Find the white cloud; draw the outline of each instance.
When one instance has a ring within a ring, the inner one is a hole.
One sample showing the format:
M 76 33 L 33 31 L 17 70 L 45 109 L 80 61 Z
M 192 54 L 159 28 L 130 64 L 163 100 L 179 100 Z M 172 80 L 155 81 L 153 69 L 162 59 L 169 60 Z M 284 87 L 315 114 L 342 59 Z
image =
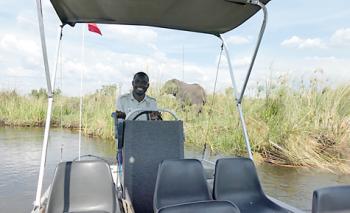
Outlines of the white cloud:
M 6 75 L 14 77 L 28 77 L 32 76 L 33 78 L 33 75 L 38 74 L 36 73 L 31 69 L 27 69 L 23 67 L 19 66 L 16 67 L 12 67 L 8 69 L 5 71 Z
M 20 36 L 12 34 L 5 34 L 4 36 L 0 36 L 0 52 L 2 56 L 1 61 L 5 62 L 0 65 L 0 66 L 3 71 L 7 69 L 21 67 L 25 69 L 30 69 L 37 70 L 41 69 L 43 62 L 42 64 L 41 50 L 39 46 L 35 41 L 25 38 L 21 38 Z
M 228 44 L 237 45 L 246 44 L 250 43 L 250 40 L 248 38 L 241 36 L 231 36 L 226 40 Z
M 325 57 L 313 56 L 311 57 L 306 57 L 302 59 L 285 59 L 275 60 L 273 70 L 275 74 L 277 72 L 284 73 L 288 72 L 290 79 L 301 79 L 307 81 L 315 76 L 314 71 L 318 70 L 322 70 L 322 74 L 319 76 L 322 80 L 330 85 L 336 86 L 337 85 L 350 82 L 350 77 L 348 73 L 348 67 L 350 67 L 350 60 L 346 58 L 338 58 L 333 56 Z
M 125 41 L 135 43 L 133 42 L 139 43 L 143 43 L 152 44 L 156 42 L 158 36 L 157 32 L 151 29 L 143 27 L 130 26 L 122 25 L 107 25 L 105 28 L 105 32 L 103 32 L 104 35 L 109 38 L 116 38 Z
M 346 45 L 346 46 L 350 46 L 350 28 L 342 28 L 344 29 L 339 29 L 331 36 L 330 40 L 333 45 L 341 46 Z
M 15 35 L 11 34 L 5 34 L 4 36 L 0 37 L 0 48 L 4 51 L 18 53 L 18 54 L 33 57 L 37 57 L 39 56 L 41 52 L 39 45 L 35 42 L 33 40 L 25 39 L 20 38 Z
M 298 48 L 300 49 L 307 48 L 326 48 L 326 44 L 319 38 L 306 38 L 306 39 L 298 37 L 299 36 L 292 36 L 291 38 L 284 40 L 281 44 L 282 46 Z
M 116 83 L 122 83 L 122 92 L 127 92 L 131 87 L 131 81 L 133 74 L 139 71 L 144 71 L 148 73 L 150 77 L 152 86 L 158 85 L 172 78 L 182 79 L 182 69 L 183 71 L 182 61 L 171 58 L 157 48 L 152 53 L 147 55 L 139 54 L 128 54 L 115 52 L 107 49 L 98 51 L 88 48 L 86 50 L 84 76 L 84 93 L 92 92 L 101 87 L 101 85 Z M 80 72 L 84 67 L 79 59 L 72 57 L 73 53 L 67 51 L 65 56 L 63 59 L 63 87 L 62 89 L 65 94 L 69 95 L 79 95 Z M 185 78 L 186 82 L 199 83 L 207 89 L 212 87 L 212 79 L 207 76 L 215 76 L 216 67 L 209 67 L 187 62 L 184 67 L 185 71 Z M 75 46 L 70 46 L 69 49 L 75 49 Z
M 251 57 L 245 56 L 247 57 L 235 58 L 231 58 L 231 64 L 232 62 L 233 69 L 242 68 L 249 65 L 251 61 Z M 223 55 L 221 59 L 221 63 L 220 67 L 222 67 L 224 69 L 228 68 L 227 58 L 224 56 Z
M 217 45 L 217 41 L 205 40 L 199 39 L 188 42 L 188 38 L 197 38 L 198 35 L 183 33 L 171 32 L 150 28 L 135 26 L 123 26 L 101 25 L 103 37 L 90 43 L 86 42 L 86 67 L 84 79 L 84 93 L 93 91 L 104 84 L 115 83 L 123 83 L 123 88 L 126 92 L 130 87 L 130 83 L 133 73 L 142 70 L 150 74 L 152 86 L 172 78 L 182 79 L 182 70 L 181 49 L 177 43 L 170 45 L 167 39 L 159 40 L 165 37 L 171 37 L 170 41 L 180 41 L 185 47 L 194 49 L 196 53 L 204 54 L 203 49 Z M 36 10 L 28 9 L 17 12 L 10 18 L 14 20 L 11 29 L 7 28 L 0 35 L 0 86 L 3 81 L 6 85 L 27 85 L 26 92 L 33 88 L 38 88 L 46 84 L 44 76 L 42 56 L 37 23 Z M 270 57 L 266 54 L 264 60 L 261 59 L 264 54 L 259 54 L 254 69 L 250 85 L 264 76 L 269 76 L 268 64 L 272 60 L 284 70 L 297 70 L 293 74 L 298 75 L 302 72 L 309 72 L 317 68 L 322 68 L 335 82 L 349 80 L 349 75 L 345 68 L 350 67 L 349 60 L 333 57 L 310 57 L 298 60 L 286 58 L 276 58 L 279 50 L 273 49 L 276 54 Z M 80 26 L 73 28 L 67 26 L 64 31 L 63 49 L 67 50 L 63 54 L 63 91 L 68 95 L 79 95 L 80 72 L 83 68 L 80 58 L 81 33 Z M 186 56 L 186 61 L 184 66 L 185 72 L 184 77 L 186 82 L 193 83 L 199 83 L 205 87 L 208 92 L 212 92 L 216 69 L 216 62 L 209 66 L 210 62 L 202 63 L 203 59 L 192 62 L 192 56 Z M 349 44 L 349 27 L 337 31 L 326 39 L 314 38 L 305 38 L 294 36 L 282 42 L 281 46 L 300 48 L 323 48 L 335 44 L 340 45 Z M 59 24 L 56 13 L 52 8 L 50 1 L 43 1 L 44 16 L 49 58 L 52 63 L 56 45 L 56 28 Z M 250 62 L 250 57 L 232 58 L 233 67 L 238 86 L 245 76 L 247 66 Z M 218 81 L 218 90 L 230 86 L 230 77 L 227 71 L 227 65 L 223 54 Z M 230 44 L 239 45 L 252 43 L 254 37 L 240 36 L 228 36 L 226 41 Z M 240 56 L 247 55 L 245 50 L 239 49 L 233 55 Z M 217 49 L 213 48 L 215 52 L 206 49 L 205 53 L 212 54 L 214 59 Z M 12 76 L 8 84 L 3 76 L 7 74 Z M 329 48 L 329 54 L 338 56 L 337 52 L 330 52 L 336 49 Z M 131 49 L 131 54 L 124 54 L 128 51 L 127 47 Z M 174 51 L 169 51 L 169 48 L 179 48 Z
M 242 58 L 238 58 L 233 60 L 233 65 L 236 66 L 240 66 L 238 67 L 245 66 L 246 66 L 250 64 L 251 60 L 251 58 L 249 57 L 244 57 Z
M 303 42 L 302 39 L 297 36 L 294 36 L 290 38 L 286 40 L 285 40 L 280 44 L 283 46 L 296 46 Z
M 36 26 L 38 25 L 36 20 L 34 20 L 35 15 L 34 17 L 31 13 L 31 15 L 23 14 L 18 14 L 16 18 L 17 24 L 24 26 L 28 25 L 31 26 Z
M 334 56 L 323 57 L 317 56 L 313 56 L 311 57 L 305 57 L 306 60 L 322 61 L 324 60 L 331 61 L 337 61 L 338 59 Z

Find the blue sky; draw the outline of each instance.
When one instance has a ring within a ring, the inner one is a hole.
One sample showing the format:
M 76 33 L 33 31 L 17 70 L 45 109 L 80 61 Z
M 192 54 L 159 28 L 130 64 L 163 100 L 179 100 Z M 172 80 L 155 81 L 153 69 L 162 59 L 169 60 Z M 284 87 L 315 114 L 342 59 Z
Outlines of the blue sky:
M 103 36 L 88 32 L 86 25 L 78 25 L 74 28 L 65 27 L 62 48 L 62 61 L 58 74 L 57 85 L 68 95 L 79 95 L 80 72 L 85 65 L 83 93 L 91 92 L 105 84 L 117 83 L 122 86 L 122 90 L 126 91 L 130 88 L 130 84 L 133 74 L 139 71 L 146 71 L 150 76 L 152 85 L 160 84 L 172 78 L 184 79 L 187 83 L 201 83 L 209 93 L 213 90 L 216 68 L 220 50 L 220 43 L 218 39 L 210 35 L 147 27 L 99 25 Z M 350 13 L 345 0 L 328 1 L 304 0 L 285 1 L 279 0 L 273 0 L 268 4 L 269 18 L 267 28 L 248 87 L 253 89 L 259 84 L 264 85 L 268 79 L 276 79 L 281 76 L 287 76 L 291 81 L 308 80 L 317 71 L 317 76 L 330 85 L 350 84 L 350 55 L 349 51 L 350 43 Z M 35 1 L 10 1 L 0 0 L 0 21 L 1 25 L 0 34 L 0 89 L 10 89 L 14 88 L 22 92 L 27 92 L 35 88 L 45 87 L 44 73 Z M 258 33 L 262 17 L 262 12 L 257 15 L 235 30 L 224 35 L 229 45 L 235 73 L 239 85 L 245 75 Z M 44 16 L 51 72 L 53 69 L 53 62 L 59 21 L 49 2 L 44 1 Z M 228 71 L 225 59 L 220 67 L 218 83 L 220 91 L 231 85 Z M 82 35 L 82 29 L 85 29 L 85 51 L 84 64 L 81 57 Z

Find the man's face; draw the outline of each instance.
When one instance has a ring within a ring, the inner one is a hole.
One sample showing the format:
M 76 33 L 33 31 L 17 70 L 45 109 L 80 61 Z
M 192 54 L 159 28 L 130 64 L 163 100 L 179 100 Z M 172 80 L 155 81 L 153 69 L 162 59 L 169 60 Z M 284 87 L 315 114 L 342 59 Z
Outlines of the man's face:
M 149 82 L 147 77 L 139 75 L 137 75 L 132 82 L 133 90 L 137 95 L 141 96 L 145 94 L 149 86 Z

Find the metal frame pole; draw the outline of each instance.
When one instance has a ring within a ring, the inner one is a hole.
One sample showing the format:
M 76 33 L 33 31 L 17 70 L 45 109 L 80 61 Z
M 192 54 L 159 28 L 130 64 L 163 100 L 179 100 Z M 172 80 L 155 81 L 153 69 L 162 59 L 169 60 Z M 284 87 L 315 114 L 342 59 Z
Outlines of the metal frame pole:
M 58 65 L 60 57 L 61 44 L 62 38 L 63 25 L 61 25 L 58 29 L 57 40 L 58 42 L 56 48 L 56 56 L 55 54 L 56 60 L 54 66 L 54 70 L 55 68 L 51 81 L 52 85 L 50 86 L 52 86 L 52 90 L 56 89 L 55 88 L 56 78 L 57 71 L 58 69 Z
M 40 209 L 41 201 L 41 197 L 43 182 L 44 172 L 45 168 L 47 151 L 49 134 L 51 118 L 52 109 L 53 101 L 53 90 L 55 83 L 55 78 L 57 70 L 57 66 L 59 54 L 62 35 L 62 26 L 58 36 L 59 38 L 57 46 L 57 49 L 55 69 L 52 79 L 50 79 L 50 74 L 48 62 L 47 52 L 45 38 L 45 34 L 43 21 L 42 8 L 41 0 L 36 0 L 37 5 L 38 17 L 40 33 L 44 62 L 46 79 L 47 83 L 48 93 L 48 106 L 47 110 L 45 126 L 43 144 L 41 156 L 41 160 L 39 173 L 38 184 L 36 194 L 36 198 L 34 204 L 34 209 Z
M 258 38 L 257 42 L 251 61 L 242 89 L 240 95 L 238 91 L 235 78 L 232 67 L 229 51 L 227 45 L 225 41 L 221 35 L 218 37 L 222 40 L 226 55 L 227 60 L 228 62 L 230 75 L 233 88 L 233 94 L 235 98 L 237 109 L 238 110 L 244 136 L 247 150 L 249 156 L 253 161 L 253 158 L 250 143 L 248 134 L 244 117 L 242 107 L 241 105 L 246 88 L 253 67 L 257 54 L 258 50 L 260 46 L 263 35 L 265 31 L 268 15 L 267 10 L 264 4 L 263 4 L 258 0 L 252 1 L 254 0 L 230 0 L 233 2 L 248 4 L 253 4 L 258 6 L 262 8 L 264 15 L 263 23 L 262 24 Z
M 85 34 L 84 25 L 82 25 L 82 44 L 81 55 L 81 59 L 83 66 L 83 67 L 80 73 L 80 92 L 79 117 L 79 130 L 78 149 L 78 159 L 80 162 L 81 152 L 81 148 L 82 130 L 82 118 L 83 100 L 83 74 L 85 70 Z
M 41 202 L 40 204 L 42 189 L 44 172 L 46 161 L 47 150 L 49 133 L 50 123 L 51 119 L 52 105 L 53 101 L 53 97 L 52 96 L 48 98 L 48 108 L 46 118 L 45 129 L 44 134 L 43 145 L 42 150 L 40 167 L 38 183 L 36 195 L 36 199 L 34 203 L 34 209 L 37 208 L 41 209 L 40 208 Z
M 221 35 L 220 34 L 220 39 L 222 40 L 228 63 L 229 69 L 233 90 L 233 95 L 235 98 L 237 110 L 238 110 L 240 119 L 242 126 L 243 133 L 245 140 L 247 150 L 249 157 L 249 158 L 253 160 L 249 139 L 245 122 L 241 105 L 242 104 L 238 101 L 239 97 L 236 84 L 235 76 L 234 76 L 231 62 L 230 57 L 229 51 L 225 41 Z
M 45 38 L 45 33 L 43 20 L 42 5 L 41 0 L 36 0 L 37 7 L 37 11 L 39 26 L 40 33 L 41 39 L 41 43 L 43 55 L 44 65 L 45 69 L 46 79 L 48 91 L 48 95 L 49 97 L 52 96 L 52 88 L 50 76 L 48 60 L 47 54 L 47 50 Z
M 261 7 L 263 11 L 264 17 L 256 45 L 251 61 L 246 77 L 243 85 L 239 99 L 238 98 L 239 103 L 241 103 L 243 99 L 244 94 L 253 66 L 260 46 L 263 35 L 265 31 L 267 21 L 268 17 L 268 14 L 266 6 L 258 1 L 257 2 L 253 2 L 251 3 Z

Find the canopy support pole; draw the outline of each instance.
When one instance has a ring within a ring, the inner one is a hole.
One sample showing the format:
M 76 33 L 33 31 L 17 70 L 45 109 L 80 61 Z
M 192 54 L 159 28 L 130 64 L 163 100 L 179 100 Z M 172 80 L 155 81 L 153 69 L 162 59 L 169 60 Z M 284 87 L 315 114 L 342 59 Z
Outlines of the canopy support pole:
M 235 2 L 238 1 L 243 3 L 247 3 L 257 5 L 262 8 L 264 15 L 263 23 L 262 24 L 258 38 L 256 46 L 254 50 L 250 65 L 244 82 L 243 87 L 240 93 L 238 92 L 235 77 L 234 75 L 229 52 L 227 45 L 225 41 L 221 35 L 218 37 L 222 40 L 228 63 L 231 80 L 233 89 L 233 95 L 235 99 L 237 109 L 239 113 L 240 120 L 246 145 L 246 148 L 250 159 L 254 160 L 253 159 L 250 143 L 248 134 L 245 121 L 241 104 L 243 99 L 247 84 L 257 55 L 258 50 L 260 46 L 263 35 L 265 31 L 268 16 L 266 6 L 258 0 L 254 1 L 236 0 L 231 0 Z
M 47 150 L 48 144 L 49 130 L 51 118 L 52 106 L 53 101 L 53 97 L 52 96 L 48 98 L 48 106 L 46 118 L 44 135 L 42 151 L 41 155 L 41 159 L 39 175 L 38 184 L 36 194 L 36 199 L 34 203 L 34 209 L 40 209 L 41 201 L 40 203 L 42 190 L 44 172 L 46 161 Z
M 57 53 L 56 56 L 55 70 L 51 79 L 48 62 L 47 51 L 45 39 L 45 33 L 43 20 L 42 7 L 41 0 L 36 0 L 37 6 L 38 17 L 40 33 L 42 47 L 44 62 L 46 79 L 47 83 L 48 106 L 47 110 L 45 126 L 43 144 L 41 156 L 41 160 L 39 173 L 38 184 L 36 194 L 36 199 L 34 203 L 34 206 L 33 210 L 39 210 L 41 205 L 41 197 L 43 182 L 44 172 L 45 168 L 47 151 L 49 134 L 51 118 L 52 107 L 53 101 L 53 91 L 55 84 L 55 80 L 57 69 L 57 63 L 61 44 L 62 34 L 62 30 L 63 26 L 62 25 L 58 35 Z
M 241 104 L 238 100 L 239 100 L 239 95 L 237 89 L 236 81 L 233 72 L 231 61 L 229 51 L 225 41 L 221 35 L 220 34 L 220 39 L 221 39 L 223 43 L 226 56 L 228 62 L 229 70 L 230 75 L 233 89 L 233 95 L 235 99 L 237 109 L 239 113 L 240 121 L 242 126 L 244 138 L 245 139 L 246 147 L 248 154 L 250 159 L 253 159 L 249 139 L 245 122 L 242 109 Z
M 44 65 L 45 69 L 46 79 L 48 91 L 48 95 L 49 97 L 52 96 L 52 91 L 50 75 L 49 68 L 47 53 L 47 50 L 45 38 L 45 33 L 43 20 L 42 5 L 41 0 L 36 0 L 37 7 L 37 11 L 39 26 L 41 41 L 42 50 L 43 54 Z
M 258 1 L 251 4 L 255 4 L 261 7 L 263 11 L 264 17 L 261 28 L 259 34 L 255 49 L 252 57 L 248 71 L 243 85 L 239 99 L 238 98 L 239 103 L 241 103 L 243 99 L 243 98 L 246 88 L 255 60 L 260 46 L 263 35 L 265 31 L 267 21 L 268 17 L 268 14 L 266 6 Z

